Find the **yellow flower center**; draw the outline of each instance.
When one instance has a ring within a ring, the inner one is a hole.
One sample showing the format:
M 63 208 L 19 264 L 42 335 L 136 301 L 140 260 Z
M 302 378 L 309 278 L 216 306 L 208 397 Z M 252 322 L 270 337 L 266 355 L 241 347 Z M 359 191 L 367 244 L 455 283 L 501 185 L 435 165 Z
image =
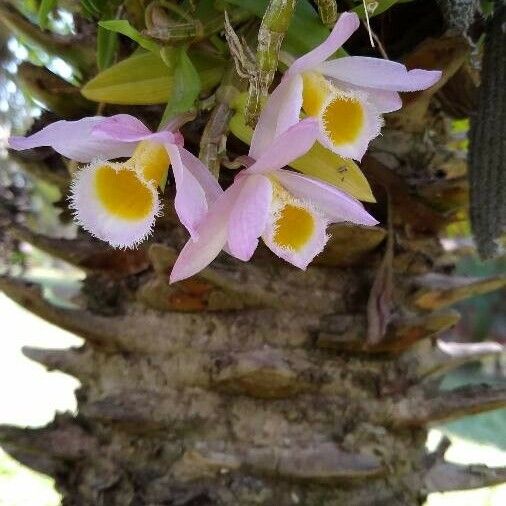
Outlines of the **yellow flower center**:
M 274 242 L 281 247 L 297 251 L 302 249 L 310 239 L 314 232 L 315 228 L 315 221 L 313 216 L 308 209 L 291 204 L 286 204 L 280 211 L 275 224 Z
M 134 171 L 127 168 L 121 168 L 117 171 L 110 166 L 105 165 L 96 169 L 94 176 L 94 188 L 98 199 L 103 207 L 113 215 L 119 218 L 132 221 L 141 220 L 147 216 L 152 211 L 154 204 L 154 197 L 153 193 L 137 175 Z
M 309 116 L 318 117 L 322 122 L 326 133 L 331 142 L 337 146 L 354 142 L 359 136 L 364 127 L 365 115 L 361 102 L 356 98 L 338 90 L 321 74 L 314 72 L 303 73 L 303 109 Z
M 365 116 L 362 104 L 356 99 L 336 93 L 326 106 L 322 113 L 322 119 L 325 130 L 332 143 L 337 146 L 352 143 L 358 138 L 363 128 Z
M 317 117 L 319 116 L 328 96 L 332 93 L 332 86 L 323 75 L 315 72 L 307 72 L 302 74 L 303 80 L 303 104 L 302 106 L 307 115 Z
M 170 158 L 165 147 L 161 144 L 147 140 L 139 142 L 131 158 L 131 162 L 135 163 L 136 167 L 143 175 L 146 180 L 154 182 L 158 186 L 163 187 L 165 183 L 170 162 Z

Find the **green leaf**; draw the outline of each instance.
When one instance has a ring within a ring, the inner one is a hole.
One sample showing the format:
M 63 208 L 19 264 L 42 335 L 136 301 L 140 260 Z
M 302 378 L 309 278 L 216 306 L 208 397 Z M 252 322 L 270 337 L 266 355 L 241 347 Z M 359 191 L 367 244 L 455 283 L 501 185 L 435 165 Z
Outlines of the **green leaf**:
M 118 44 L 118 38 L 117 33 L 108 30 L 100 26 L 99 25 L 97 33 L 97 65 L 100 71 L 107 69 L 112 65 Z
M 53 10 L 56 5 L 57 0 L 42 0 L 38 12 L 38 18 L 39 26 L 44 30 L 47 26 L 49 13 Z
M 106 21 L 101 21 L 98 23 L 100 27 L 126 36 L 135 41 L 141 47 L 149 51 L 157 52 L 161 49 L 158 44 L 144 36 L 137 30 L 126 20 L 110 20 Z
M 213 55 L 210 55 L 208 51 L 195 48 L 191 48 L 188 52 L 192 62 L 200 77 L 201 85 L 204 91 L 212 89 L 221 82 L 225 67 L 229 62 L 225 59 L 221 57 Z
M 90 100 L 115 104 L 134 105 L 142 105 L 167 103 L 173 93 L 174 79 L 174 70 L 177 64 L 179 56 L 175 48 L 167 48 L 164 55 L 165 62 L 159 54 L 142 50 L 101 72 L 87 83 L 81 90 L 82 94 Z M 197 49 L 191 49 L 190 54 L 191 60 L 200 78 L 202 89 L 208 90 L 220 83 L 226 61 Z
M 171 94 L 173 85 L 173 75 L 159 55 L 150 52 L 134 55 L 120 62 L 101 72 L 91 80 L 81 89 L 81 93 L 90 100 L 115 104 L 134 105 L 140 105 L 157 104 L 167 102 Z
M 190 111 L 194 106 L 202 87 L 199 75 L 187 53 L 186 49 L 180 48 L 164 47 L 160 53 L 162 58 L 169 67 L 173 64 L 173 74 L 174 78 L 172 92 L 163 115 L 161 122 L 162 126 L 167 123 L 170 119 L 179 114 Z

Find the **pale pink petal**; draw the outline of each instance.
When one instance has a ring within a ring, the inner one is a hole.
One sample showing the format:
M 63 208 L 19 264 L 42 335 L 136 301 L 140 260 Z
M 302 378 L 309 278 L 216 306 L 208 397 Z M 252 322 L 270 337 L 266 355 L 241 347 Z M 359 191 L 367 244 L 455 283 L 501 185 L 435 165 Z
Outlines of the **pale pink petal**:
M 225 191 L 223 195 L 216 200 L 206 216 L 202 221 L 199 227 L 197 240 L 189 240 L 183 248 L 176 261 L 170 276 L 170 282 L 173 283 L 189 277 L 197 273 L 209 265 L 226 245 L 229 220 L 231 210 L 243 185 L 238 184 L 232 186 Z
M 314 68 L 326 60 L 336 52 L 360 26 L 360 22 L 356 13 L 350 12 L 343 12 L 340 16 L 332 31 L 324 42 L 311 51 L 299 58 L 290 66 L 285 75 L 291 76 Z
M 197 228 L 199 224 L 207 213 L 208 207 L 204 190 L 192 173 L 184 166 L 180 153 L 180 148 L 172 144 L 167 144 L 166 148 L 169 154 L 176 185 L 175 208 L 177 214 L 181 222 L 189 232 L 194 241 L 198 237 Z
M 371 216 L 364 208 L 360 202 L 342 191 L 326 183 L 286 170 L 279 170 L 274 174 L 280 181 L 283 186 L 291 193 L 302 200 L 306 200 L 312 203 L 316 208 L 320 210 L 333 222 L 349 222 L 357 224 L 370 226 L 378 224 L 378 221 Z
M 45 146 L 51 147 L 59 153 L 75 161 L 86 163 L 98 158 L 107 160 L 117 158 L 131 156 L 138 142 L 110 140 L 98 138 L 92 135 L 93 129 L 104 121 L 104 117 L 94 116 L 75 121 L 58 121 L 27 137 L 10 137 L 9 146 L 16 150 L 22 150 Z
M 435 84 L 441 77 L 441 71 L 430 71 L 418 69 L 407 70 L 405 66 L 399 63 L 387 60 L 369 57 L 351 56 L 336 59 L 322 63 L 318 68 L 324 75 L 358 86 L 394 91 L 415 91 L 425 89 Z
M 249 153 L 252 158 L 258 159 L 272 141 L 275 138 L 299 121 L 301 107 L 303 98 L 302 94 L 303 86 L 302 78 L 299 74 L 291 78 L 282 80 L 270 96 L 261 114 L 253 135 Z
M 382 114 L 391 112 L 396 111 L 402 108 L 402 101 L 400 96 L 398 92 L 385 90 L 372 89 L 360 88 L 368 93 L 369 100 L 374 106 L 377 111 Z
M 230 253 L 237 258 L 244 261 L 248 261 L 253 254 L 258 244 L 258 239 L 264 231 L 267 221 L 272 198 L 272 185 L 267 177 L 260 175 L 252 175 L 239 178 L 244 180 L 241 191 L 232 210 L 229 223 L 228 241 L 228 245 Z
M 360 95 L 367 96 L 368 101 L 373 105 L 377 112 L 382 114 L 392 112 L 398 110 L 402 107 L 402 101 L 398 92 L 392 91 L 369 88 L 353 85 L 330 77 L 330 80 L 335 87 L 345 92 L 352 92 L 356 91 Z
M 235 158 L 234 162 L 239 164 L 243 166 L 244 168 L 248 168 L 252 166 L 255 162 L 253 158 L 248 155 L 241 155 L 236 158 Z
M 182 134 L 178 131 L 173 131 L 175 132 L 169 132 L 172 134 L 173 138 L 173 139 L 172 143 L 178 145 L 176 146 L 183 147 L 184 145 L 184 138 Z
M 173 133 L 165 130 L 158 132 L 152 132 L 138 119 L 133 116 L 126 114 L 120 114 L 105 118 L 93 128 L 92 135 L 101 139 L 109 139 L 117 141 L 132 142 L 138 142 L 147 139 L 156 140 L 160 142 L 167 142 L 175 144 L 175 138 Z
M 183 148 L 179 148 L 179 155 L 184 166 L 193 176 L 197 180 L 204 192 L 208 205 L 218 198 L 223 192 L 221 187 L 216 179 L 202 162 L 190 152 Z
M 193 120 L 196 116 L 194 112 L 185 112 L 174 117 L 167 123 L 163 129 L 167 131 L 174 132 L 180 129 L 184 125 L 189 122 Z
M 116 115 L 104 118 L 93 130 L 94 134 L 99 137 L 119 140 L 138 141 L 144 138 L 148 135 L 152 133 L 141 121 L 133 116 L 126 114 L 118 114 Z
M 263 173 L 278 169 L 289 164 L 289 163 L 303 155 L 312 147 L 318 135 L 319 128 L 317 119 L 312 118 L 307 118 L 293 126 L 273 140 L 259 155 L 256 162 L 244 172 L 251 173 Z

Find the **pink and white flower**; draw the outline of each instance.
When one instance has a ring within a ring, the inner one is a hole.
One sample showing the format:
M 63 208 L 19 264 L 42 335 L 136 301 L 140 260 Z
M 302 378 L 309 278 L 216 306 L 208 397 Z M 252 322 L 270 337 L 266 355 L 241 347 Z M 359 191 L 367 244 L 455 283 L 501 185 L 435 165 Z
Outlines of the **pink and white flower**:
M 416 69 L 408 71 L 404 65 L 387 60 L 368 57 L 353 56 L 329 59 L 361 25 L 356 13 L 346 12 L 341 15 L 329 36 L 321 45 L 294 61 L 285 73 L 281 82 L 269 98 L 255 132 L 257 149 L 251 154 L 255 158 L 262 152 L 272 139 L 299 121 L 301 110 L 307 115 L 318 119 L 319 128 L 318 137 L 319 142 L 337 154 L 360 161 L 372 139 L 379 135 L 383 122 L 381 114 L 401 109 L 402 102 L 398 92 L 423 90 L 435 84 L 441 78 L 441 72 Z
M 324 247 L 328 239 L 326 231 L 327 225 L 334 222 L 348 222 L 364 225 L 374 225 L 378 223 L 364 208 L 360 202 L 336 188 L 325 183 L 282 168 L 308 151 L 314 143 L 318 134 L 318 121 L 312 118 L 308 118 L 291 127 L 267 145 L 258 146 L 259 135 L 255 136 L 250 148 L 251 165 L 237 176 L 234 182 L 210 207 L 207 215 L 199 226 L 196 240 L 189 240 L 179 255 L 171 274 L 171 283 L 190 277 L 209 265 L 223 248 L 238 259 L 247 261 L 251 258 L 261 237 L 266 245 L 277 255 L 303 270 Z
M 208 205 L 222 193 L 221 187 L 203 164 L 183 147 L 183 138 L 177 130 L 177 119 L 160 132 L 151 132 L 141 121 L 130 115 L 120 114 L 111 117 L 90 117 L 75 121 L 58 121 L 27 137 L 10 137 L 9 142 L 11 149 L 22 150 L 43 146 L 50 146 L 61 154 L 76 161 L 88 164 L 77 172 L 72 181 L 70 201 L 78 223 L 92 234 L 116 247 L 132 247 L 144 240 L 150 233 L 161 208 L 157 187 L 163 188 L 171 165 L 176 183 L 175 208 L 180 220 L 195 239 L 198 225 L 207 212 Z M 121 157 L 130 157 L 127 161 L 117 162 L 109 161 Z

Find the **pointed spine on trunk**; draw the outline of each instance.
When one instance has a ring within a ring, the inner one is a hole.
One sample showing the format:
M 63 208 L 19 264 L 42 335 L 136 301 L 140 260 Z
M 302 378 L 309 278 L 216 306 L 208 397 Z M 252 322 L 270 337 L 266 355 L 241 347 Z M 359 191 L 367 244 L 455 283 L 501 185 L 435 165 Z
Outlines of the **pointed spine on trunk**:
M 435 376 L 440 376 L 463 365 L 479 361 L 489 357 L 497 356 L 504 353 L 504 346 L 496 342 L 461 343 L 438 340 L 434 343 L 426 342 L 416 349 L 413 350 L 413 354 L 410 358 L 416 357 L 416 375 L 420 378 L 431 378 Z
M 54 476 L 63 470 L 66 462 L 83 460 L 88 454 L 98 451 L 98 444 L 94 437 L 87 433 L 70 415 L 57 415 L 54 421 L 46 427 L 40 428 L 22 428 L 14 426 L 4 425 L 0 426 L 0 441 L 4 450 L 24 464 L 42 473 Z
M 388 417 L 391 424 L 398 427 L 421 427 L 436 422 L 448 421 L 467 416 L 501 408 L 506 407 L 506 387 L 493 387 L 485 385 L 471 385 L 458 388 L 453 390 L 430 393 L 416 388 L 407 392 L 407 398 L 393 404 L 391 412 Z
M 506 276 L 495 276 L 484 278 L 473 278 L 449 276 L 438 274 L 429 274 L 415 280 L 415 284 L 419 289 L 411 296 L 411 303 L 419 309 L 428 310 L 434 310 L 442 308 L 472 297 L 485 294 L 502 288 L 506 286 Z
M 164 429 L 170 433 L 187 434 L 195 430 L 200 430 L 209 425 L 219 423 L 218 416 L 221 400 L 217 395 L 200 390 L 188 388 L 183 390 L 169 389 L 165 392 L 142 389 L 125 389 L 82 404 L 81 410 L 85 416 L 103 423 L 116 425 L 127 431 L 142 433 Z
M 314 264 L 332 267 L 351 267 L 365 263 L 386 237 L 386 230 L 378 226 L 376 227 L 355 226 L 350 224 L 335 224 L 330 226 L 328 230 L 330 238 L 323 251 L 315 259 Z
M 56 238 L 37 233 L 23 225 L 14 223 L 9 226 L 9 232 L 17 239 L 28 243 L 50 255 L 85 270 L 106 273 L 112 277 L 120 277 L 138 273 L 148 268 L 148 262 L 145 248 L 142 247 L 134 250 L 123 250 L 113 249 L 105 243 L 93 240 L 90 236 L 84 235 L 75 239 Z
M 468 490 L 493 486 L 501 484 L 506 481 L 506 467 L 488 467 L 484 465 L 464 465 L 447 462 L 440 462 L 433 466 L 426 475 L 424 481 L 428 493 Z
M 398 317 L 393 319 L 388 326 L 383 340 L 375 344 L 368 343 L 366 339 L 365 319 L 359 317 L 353 318 L 348 316 L 336 317 L 334 321 L 339 327 L 333 327 L 331 322 L 327 322 L 325 331 L 318 334 L 317 345 L 323 348 L 331 348 L 339 350 L 366 353 L 379 353 L 398 354 L 407 350 L 419 342 L 447 330 L 457 323 L 460 318 L 459 312 L 452 310 L 444 310 L 420 316 Z
M 115 331 L 114 318 L 106 318 L 98 316 L 85 310 L 66 308 L 54 305 L 45 299 L 39 286 L 23 280 L 2 276 L 0 280 L 0 290 L 8 297 L 39 317 L 70 332 L 74 333 L 88 340 L 107 347 L 115 346 L 118 336 Z
M 211 382 L 218 389 L 226 392 L 267 399 L 284 398 L 317 389 L 326 379 L 324 374 L 319 371 L 313 364 L 300 356 L 265 347 L 264 349 L 249 352 L 222 354 L 215 359 L 211 375 Z
M 183 457 L 175 466 L 174 472 L 179 478 L 184 480 L 197 479 L 210 474 L 217 474 L 224 471 L 240 471 L 256 473 L 272 478 L 299 481 L 307 480 L 330 485 L 337 483 L 352 483 L 356 480 L 380 476 L 385 471 L 379 460 L 375 456 L 348 453 L 341 450 L 332 442 L 324 442 L 318 444 L 313 443 L 302 447 L 293 446 L 289 448 L 276 447 L 262 448 L 232 448 L 228 450 L 213 449 L 208 443 L 197 443 L 195 448 L 186 452 Z
M 57 370 L 65 373 L 80 379 L 90 376 L 93 372 L 93 357 L 82 348 L 58 349 L 46 349 L 23 346 L 22 351 L 23 355 L 30 359 L 43 365 L 50 371 Z

